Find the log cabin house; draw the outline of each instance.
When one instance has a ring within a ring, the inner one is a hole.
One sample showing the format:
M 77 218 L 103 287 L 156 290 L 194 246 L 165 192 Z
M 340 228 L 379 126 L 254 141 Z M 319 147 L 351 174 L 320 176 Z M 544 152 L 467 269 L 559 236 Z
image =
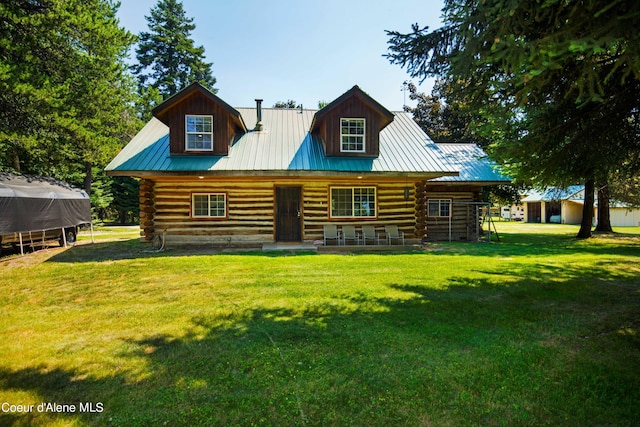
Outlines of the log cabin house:
M 193 83 L 154 109 L 152 119 L 106 167 L 108 175 L 140 177 L 140 223 L 142 240 L 150 241 L 163 232 L 171 243 L 201 243 L 215 245 L 254 245 L 277 242 L 315 242 L 323 239 L 323 225 L 374 225 L 384 238 L 384 225 L 397 225 L 409 243 L 425 240 L 477 240 L 478 211 L 468 207 L 479 201 L 482 187 L 509 181 L 498 173 L 479 147 L 471 144 L 434 144 L 406 112 L 390 112 L 356 85 L 320 110 L 262 108 L 260 99 L 254 108 L 233 108 L 198 83 Z

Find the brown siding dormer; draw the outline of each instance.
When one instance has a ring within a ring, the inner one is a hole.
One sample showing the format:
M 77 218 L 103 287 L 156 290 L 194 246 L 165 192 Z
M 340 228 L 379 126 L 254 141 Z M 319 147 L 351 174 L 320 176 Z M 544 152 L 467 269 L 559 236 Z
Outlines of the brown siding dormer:
M 379 135 L 381 130 L 393 121 L 394 115 L 363 91 L 357 85 L 316 113 L 311 126 L 311 133 L 319 137 L 324 147 L 326 156 L 363 157 L 379 157 Z M 364 146 L 362 152 L 358 149 L 346 151 L 342 150 L 341 127 L 342 119 L 364 124 Z
M 247 131 L 246 127 L 239 112 L 234 109 L 197 82 L 190 85 L 165 101 L 153 110 L 153 115 L 169 127 L 170 155 L 193 155 L 224 156 L 228 154 L 229 148 L 235 137 Z M 186 143 L 186 119 L 187 115 L 212 117 L 212 149 L 202 150 L 195 149 L 187 150 Z

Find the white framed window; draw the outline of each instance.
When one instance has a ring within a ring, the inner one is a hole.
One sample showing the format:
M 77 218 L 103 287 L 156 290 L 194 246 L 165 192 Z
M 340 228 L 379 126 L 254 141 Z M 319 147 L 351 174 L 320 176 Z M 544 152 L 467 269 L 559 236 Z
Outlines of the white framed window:
M 341 152 L 365 152 L 365 118 L 341 118 Z
M 330 190 L 330 216 L 333 218 L 374 218 L 376 215 L 376 187 L 332 187 Z
M 185 146 L 186 151 L 213 151 L 213 116 L 209 115 L 186 115 L 185 118 L 186 123 Z
M 227 198 L 225 193 L 192 193 L 192 218 L 227 218 Z
M 451 209 L 452 203 L 452 199 L 429 199 L 427 202 L 427 212 L 429 217 L 451 217 L 452 210 Z

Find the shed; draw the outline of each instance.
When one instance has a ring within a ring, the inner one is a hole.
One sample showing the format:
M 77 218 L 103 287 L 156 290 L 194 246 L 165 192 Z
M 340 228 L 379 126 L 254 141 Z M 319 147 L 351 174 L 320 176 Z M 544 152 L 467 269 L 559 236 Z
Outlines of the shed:
M 525 207 L 525 222 L 550 223 L 577 224 L 581 222 L 584 194 L 584 186 L 570 186 L 566 188 L 551 187 L 539 191 L 533 190 L 522 200 Z
M 523 201 L 525 208 L 525 222 L 545 222 L 569 224 L 580 224 L 582 217 L 582 212 L 584 204 L 584 186 L 576 185 L 565 189 L 552 187 L 537 191 L 533 190 Z M 610 222 L 612 226 L 620 227 L 629 226 L 640 226 L 640 209 L 615 200 L 610 200 Z M 597 208 L 594 212 L 594 219 L 597 223 Z M 594 203 L 594 208 L 598 206 L 597 194 Z
M 77 226 L 82 224 L 91 223 L 91 213 L 89 195 L 84 191 L 73 187 L 66 183 L 50 178 L 0 173 L 0 243 L 19 243 L 23 253 L 23 246 L 27 240 L 32 244 L 36 240 L 48 240 L 59 237 L 66 247 L 67 237 L 72 237 L 75 241 L 75 231 Z M 69 235 L 69 231 L 73 231 L 73 236 Z

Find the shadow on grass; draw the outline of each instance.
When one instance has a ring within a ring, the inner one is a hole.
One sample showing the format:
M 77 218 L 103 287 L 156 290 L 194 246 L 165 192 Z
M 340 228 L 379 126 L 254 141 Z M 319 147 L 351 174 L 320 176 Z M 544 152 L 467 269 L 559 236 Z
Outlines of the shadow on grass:
M 580 254 L 637 256 L 640 252 L 640 238 L 636 235 L 612 235 L 609 242 L 600 242 L 596 239 L 588 240 L 581 240 L 569 235 L 535 234 L 508 234 L 504 233 L 500 243 L 430 243 L 425 245 L 423 250 L 405 251 L 400 252 L 386 251 L 343 253 L 350 256 L 371 255 L 389 256 L 404 255 L 468 255 L 494 257 L 517 256 L 546 256 Z M 139 238 L 129 240 L 77 245 L 51 257 L 47 261 L 68 263 L 97 262 L 127 259 L 141 259 L 155 257 L 195 256 L 212 255 L 232 255 L 274 257 L 312 254 L 311 252 L 295 253 L 283 251 L 262 252 L 258 247 L 254 250 L 235 250 L 227 248 L 202 246 L 170 248 L 162 251 L 155 250 L 150 244 L 141 243 Z
M 453 278 L 440 290 L 402 281 L 389 286 L 399 294 L 397 298 L 382 298 L 366 294 L 342 295 L 318 303 L 301 301 L 299 307 L 265 308 L 243 308 L 232 303 L 193 315 L 190 328 L 181 338 L 150 333 L 145 339 L 122 341 L 122 354 L 125 358 L 144 362 L 145 374 L 135 377 L 122 368 L 106 378 L 94 378 L 89 374 L 40 365 L 16 371 L 0 370 L 1 391 L 35 392 L 43 401 L 63 404 L 102 403 L 102 413 L 0 413 L 0 425 L 30 425 L 73 420 L 92 425 L 413 425 L 425 424 L 556 425 L 631 425 L 640 418 L 639 338 L 640 321 L 638 281 L 620 286 L 595 286 L 587 277 L 594 271 L 575 271 L 545 285 L 525 278 L 506 285 L 487 279 Z M 528 271 L 513 270 L 505 273 L 517 276 Z M 545 279 L 554 277 L 555 271 L 548 271 Z

